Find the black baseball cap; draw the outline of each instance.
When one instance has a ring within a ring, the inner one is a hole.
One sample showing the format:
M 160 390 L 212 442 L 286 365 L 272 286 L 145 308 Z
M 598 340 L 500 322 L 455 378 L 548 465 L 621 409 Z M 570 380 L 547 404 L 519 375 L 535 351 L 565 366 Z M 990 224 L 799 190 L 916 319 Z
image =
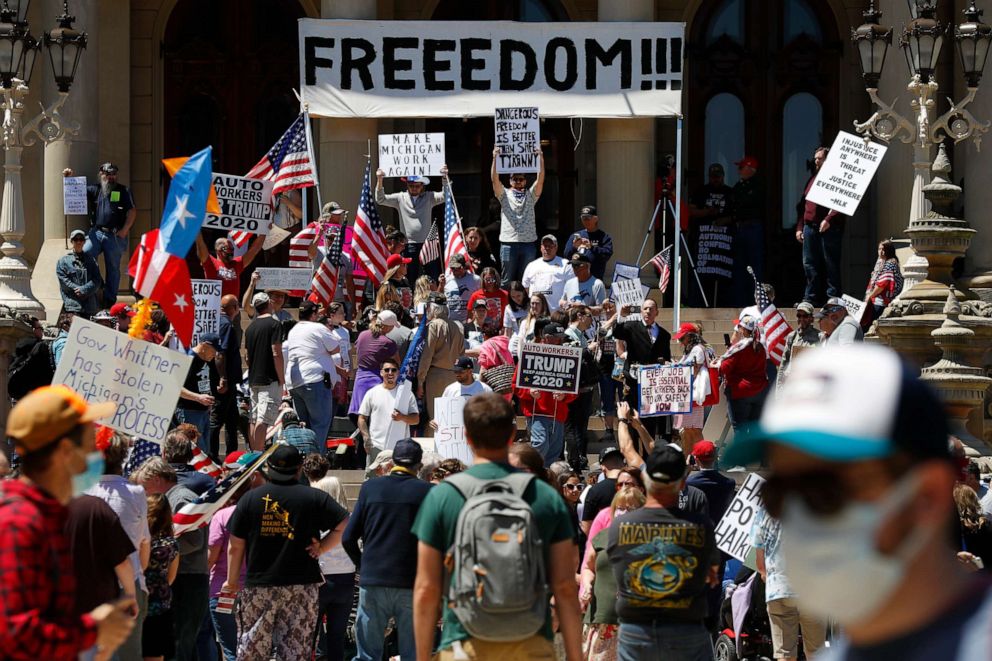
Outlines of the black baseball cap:
M 411 438 L 400 439 L 393 448 L 392 459 L 393 464 L 408 467 L 416 465 L 422 461 L 423 455 L 423 450 L 422 446 Z
M 207 332 L 200 335 L 199 342 L 201 344 L 206 344 L 210 346 L 218 352 L 222 351 L 221 339 L 218 333 Z
M 471 358 L 466 356 L 462 356 L 457 359 L 454 364 L 453 369 L 458 370 L 471 370 L 474 368 L 474 364 Z
M 725 175 L 724 169 L 722 165 L 718 163 L 714 163 L 709 166 L 708 171 L 710 175 L 717 174 L 721 176 Z
M 608 457 L 615 454 L 622 458 L 623 454 L 618 447 L 614 446 L 610 446 L 605 448 L 600 452 L 599 457 L 599 463 L 603 464 Z
M 110 162 L 105 162 L 100 166 L 99 171 L 103 173 L 112 174 L 116 174 L 118 171 L 118 166 Z
M 580 210 L 580 218 L 584 217 L 588 217 L 597 216 L 597 208 L 592 205 L 585 205 Z
M 685 455 L 680 447 L 674 444 L 665 444 L 656 447 L 645 460 L 645 472 L 653 481 L 667 484 L 679 481 L 684 478 L 688 470 Z
M 289 481 L 295 479 L 297 472 L 302 465 L 302 456 L 298 449 L 294 446 L 285 444 L 280 444 L 267 459 L 265 472 L 269 479 L 273 481 Z
M 591 260 L 589 256 L 585 250 L 580 250 L 573 253 L 570 261 L 574 264 L 584 263 L 585 264 L 591 264 Z

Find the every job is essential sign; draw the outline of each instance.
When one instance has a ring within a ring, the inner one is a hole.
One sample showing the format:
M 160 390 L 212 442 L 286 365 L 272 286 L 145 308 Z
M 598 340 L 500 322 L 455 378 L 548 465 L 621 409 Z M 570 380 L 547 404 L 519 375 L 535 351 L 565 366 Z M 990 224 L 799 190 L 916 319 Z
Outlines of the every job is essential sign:
M 495 157 L 497 173 L 538 173 L 540 169 L 540 159 L 537 151 L 540 146 L 540 129 L 538 107 L 523 107 L 521 108 L 497 108 L 494 115 L 495 131 L 494 145 L 500 149 L 499 155 Z
M 640 22 L 534 23 L 525 22 L 371 21 L 304 19 L 299 21 L 299 49 L 302 97 L 312 115 L 328 117 L 458 117 L 491 116 L 493 109 L 515 105 L 522 98 L 540 108 L 544 117 L 636 117 L 673 116 L 681 113 L 681 100 L 684 24 Z
M 718 549 L 743 562 L 747 561 L 751 548 L 751 529 L 757 514 L 761 511 L 760 490 L 765 479 L 755 473 L 751 473 L 747 477 L 715 529 L 715 541 Z
M 807 200 L 849 216 L 855 213 L 888 148 L 887 146 L 872 141 L 866 142 L 863 138 L 840 130 L 806 197 Z
M 192 361 L 191 357 L 96 324 L 75 316 L 69 331 L 69 336 L 52 382 L 68 385 L 90 402 L 115 401 L 119 406 L 112 417 L 101 421 L 119 432 L 162 443 L 168 431 L 180 391 Z
M 689 366 L 653 365 L 641 367 L 638 379 L 639 400 L 638 415 L 644 417 L 690 413 L 692 404 L 692 384 L 693 368 Z
M 441 169 L 445 162 L 445 133 L 412 133 L 410 134 L 384 134 L 378 136 L 378 167 L 384 171 L 386 177 L 402 177 L 440 175 Z
M 581 348 L 546 344 L 524 343 L 518 366 L 516 386 L 522 388 L 577 394 L 581 367 Z
M 203 226 L 230 231 L 235 230 L 264 235 L 268 233 L 273 216 L 272 199 L 273 182 L 225 174 L 214 173 L 213 178 L 213 185 L 216 192 L 221 211 L 220 215 L 210 213 L 206 214 Z

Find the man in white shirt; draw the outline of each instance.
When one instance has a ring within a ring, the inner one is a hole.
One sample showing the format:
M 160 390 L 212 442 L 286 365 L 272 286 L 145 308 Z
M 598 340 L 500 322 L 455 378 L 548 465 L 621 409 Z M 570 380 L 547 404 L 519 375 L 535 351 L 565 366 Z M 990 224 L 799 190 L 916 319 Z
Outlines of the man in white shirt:
M 468 270 L 468 265 L 464 255 L 460 254 L 454 254 L 449 261 L 449 270 L 445 280 L 444 293 L 449 311 L 449 319 L 464 324 L 468 318 L 467 306 L 470 296 L 481 288 L 481 280 L 479 276 Z
M 365 394 L 359 410 L 358 427 L 362 434 L 369 462 L 373 461 L 380 451 L 392 449 L 398 440 L 410 437 L 409 426 L 419 424 L 419 412 L 413 393 L 408 389 L 398 389 L 399 363 L 391 357 L 383 361 L 380 373 L 383 383 L 372 388 Z
M 407 190 L 388 194 L 384 193 L 383 180 L 385 173 L 381 168 L 376 171 L 377 181 L 375 195 L 377 205 L 395 208 L 399 216 L 401 230 L 409 240 L 403 254 L 411 259 L 409 278 L 412 283 L 420 274 L 419 253 L 423 244 L 426 240 L 432 223 L 431 212 L 433 207 L 444 203 L 444 192 L 433 192 L 425 190 L 430 181 L 429 177 L 411 176 L 406 178 Z M 440 171 L 443 183 L 447 183 L 447 166 L 443 165 Z
M 462 356 L 454 363 L 453 370 L 456 381 L 446 387 L 442 394 L 443 397 L 462 397 L 469 398 L 481 394 L 493 392 L 491 387 L 477 379 L 474 373 L 474 362 L 469 356 Z
M 564 293 L 565 283 L 575 275 L 571 265 L 556 254 L 558 246 L 556 236 L 547 233 L 541 240 L 541 257 L 527 265 L 521 282 L 531 295 L 538 293 L 544 294 L 548 302 L 549 312 L 557 310 Z
M 526 175 L 519 173 L 511 173 L 509 178 L 510 188 L 504 187 L 498 176 L 496 162 L 500 155 L 500 147 L 494 147 L 491 171 L 491 181 L 495 198 L 499 201 L 501 210 L 501 227 L 499 237 L 500 247 L 501 277 L 501 287 L 508 290 L 510 281 L 520 279 L 524 267 L 534 254 L 534 243 L 537 237 L 535 206 L 543 190 L 545 175 L 544 159 L 539 145 L 535 145 L 534 149 L 539 159 L 539 171 L 533 185 L 528 189 Z
M 339 342 L 326 326 L 316 321 L 318 305 L 306 299 L 299 308 L 299 322 L 291 329 L 283 346 L 285 354 L 285 382 L 293 401 L 294 406 L 301 420 L 314 432 L 319 444 L 326 439 L 333 413 L 332 388 L 340 377 L 333 356 L 340 352 Z

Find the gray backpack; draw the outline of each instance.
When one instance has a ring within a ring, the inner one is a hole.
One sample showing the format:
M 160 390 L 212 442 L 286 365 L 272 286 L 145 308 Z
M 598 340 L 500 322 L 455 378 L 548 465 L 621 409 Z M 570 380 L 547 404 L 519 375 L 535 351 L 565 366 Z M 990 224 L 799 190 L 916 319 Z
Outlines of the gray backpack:
M 512 473 L 499 480 L 482 480 L 463 472 L 446 478 L 444 482 L 456 488 L 467 499 L 457 518 L 454 543 L 448 554 L 447 565 L 451 571 L 448 593 L 449 606 L 470 635 L 481 640 L 499 642 L 523 640 L 537 633 L 546 621 L 549 597 L 545 568 L 544 548 L 531 506 L 523 498 L 523 494 L 535 476 L 525 473 Z

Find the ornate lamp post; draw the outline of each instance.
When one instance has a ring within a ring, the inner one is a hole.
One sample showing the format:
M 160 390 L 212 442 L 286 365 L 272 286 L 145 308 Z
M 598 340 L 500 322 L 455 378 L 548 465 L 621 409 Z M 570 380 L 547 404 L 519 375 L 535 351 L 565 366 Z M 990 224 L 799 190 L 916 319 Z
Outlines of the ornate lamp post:
M 973 0 L 964 12 L 965 20 L 953 30 L 969 91 L 961 102 L 953 103 L 948 111 L 934 120 L 935 96 L 938 90 L 934 72 L 947 29 L 936 17 L 937 0 L 907 0 L 912 18 L 904 27 L 900 41 L 911 75 L 907 88 L 912 95 L 911 107 L 915 115 L 910 120 L 896 112 L 891 104 L 887 104 L 878 97 L 878 83 L 885 61 L 886 50 L 891 42 L 892 29 L 879 26 L 880 12 L 876 11 L 873 0 L 869 0 L 869 8 L 864 14 L 866 23 L 852 31 L 852 39 L 858 51 L 867 93 L 878 109 L 864 122 L 854 122 L 855 130 L 866 138 L 872 136 L 887 142 L 895 138 L 914 145 L 914 180 L 910 219 L 911 223 L 925 213 L 923 186 L 929 182 L 929 165 L 932 160 L 931 147 L 949 137 L 956 142 L 972 137 L 978 149 L 983 134 L 989 130 L 990 122 L 980 123 L 966 108 L 975 98 L 992 38 L 992 27 L 981 22 L 982 11 L 977 9 Z
M 40 141 L 46 144 L 63 137 L 78 135 L 79 125 L 64 120 L 60 113 L 75 75 L 81 53 L 87 42 L 86 34 L 73 29 L 74 16 L 70 16 L 67 1 L 63 1 L 63 13 L 57 20 L 57 25 L 43 36 L 59 91 L 57 100 L 29 121 L 23 122 L 24 100 L 29 92 L 29 84 L 35 60 L 43 45 L 31 35 L 26 17 L 30 0 L 4 0 L 0 6 L 0 92 L 3 98 L 0 108 L 3 112 L 0 136 L 5 154 L 3 195 L 0 207 L 0 291 L 0 303 L 43 318 L 44 308 L 31 293 L 29 268 L 21 255 L 24 250 L 21 240 L 25 232 L 25 225 L 21 184 L 21 150 Z

